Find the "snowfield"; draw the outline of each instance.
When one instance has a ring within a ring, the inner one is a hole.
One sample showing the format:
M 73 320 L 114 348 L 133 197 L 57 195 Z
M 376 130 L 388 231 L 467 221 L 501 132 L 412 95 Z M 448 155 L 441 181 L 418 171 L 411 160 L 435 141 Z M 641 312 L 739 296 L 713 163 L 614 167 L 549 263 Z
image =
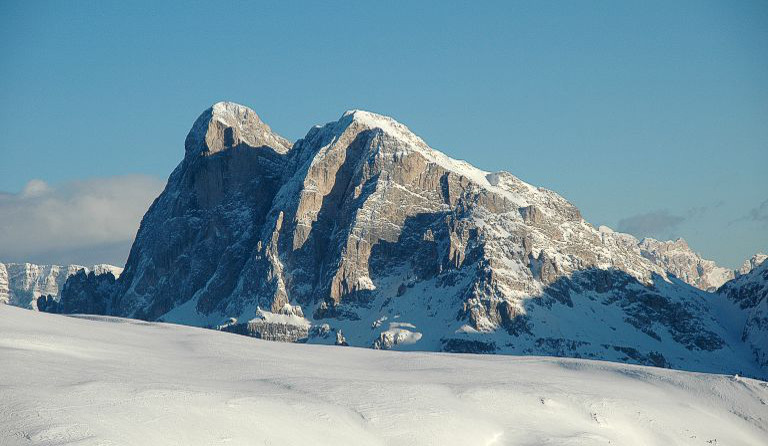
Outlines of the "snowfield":
M 355 348 L 270 342 L 205 329 L 104 317 L 70 317 L 41 313 L 0 305 L 0 444 L 5 445 L 241 445 L 542 445 L 593 445 L 761 445 L 768 444 L 768 383 L 731 376 L 695 373 L 579 359 L 379 351 Z

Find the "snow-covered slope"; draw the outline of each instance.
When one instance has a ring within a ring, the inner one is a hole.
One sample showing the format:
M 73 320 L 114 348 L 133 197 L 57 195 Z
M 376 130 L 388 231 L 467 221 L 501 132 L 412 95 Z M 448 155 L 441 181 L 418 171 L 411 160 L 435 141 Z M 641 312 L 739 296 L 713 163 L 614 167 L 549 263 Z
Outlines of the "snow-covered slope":
M 25 311 L 3 305 L 0 316 L 0 445 L 221 445 L 523 445 L 750 445 L 766 444 L 768 428 L 768 383 L 739 377 L 693 373 L 580 359 L 394 352 L 268 342 L 204 329 L 111 318 L 75 318 Z
M 735 276 L 734 271 L 727 268 L 718 266 L 714 261 L 705 259 L 691 249 L 684 239 L 680 238 L 674 241 L 660 241 L 650 238 L 645 238 L 639 244 L 640 250 L 645 257 L 692 286 L 708 291 L 714 291 Z
M 768 370 L 768 263 L 765 256 L 757 255 L 752 258 L 750 270 L 742 267 L 742 271 L 748 271 L 722 286 L 718 291 L 719 295 L 725 297 L 730 305 L 724 307 L 724 312 L 736 321 L 736 326 L 743 326 L 740 336 L 742 340 L 750 346 L 755 358 L 759 364 Z
M 57 265 L 39 265 L 28 263 L 0 263 L 0 304 L 8 304 L 26 308 L 37 309 L 37 298 L 44 295 L 58 296 L 67 278 L 82 270 L 87 273 L 92 271 L 98 275 L 109 272 L 118 278 L 123 268 L 105 264 L 100 264 L 87 267 L 76 265 L 61 266 Z
M 293 145 L 274 133 L 251 109 L 232 103 L 218 103 L 199 117 L 186 139 L 184 158 L 144 217 L 124 271 L 106 302 L 88 295 L 87 286 L 78 288 L 74 303 L 60 306 L 78 311 L 95 307 L 107 314 L 220 328 L 268 339 L 346 344 L 387 349 L 554 355 L 605 359 L 702 371 L 741 372 L 763 377 L 740 335 L 743 328 L 719 319 L 711 302 L 720 298 L 667 275 L 665 268 L 643 256 L 636 238 L 585 222 L 578 209 L 553 191 L 527 184 L 508 172 L 486 172 L 434 150 L 405 126 L 387 117 L 359 110 L 345 112 L 338 121 L 315 127 Z M 103 286 L 92 295 L 104 295 Z

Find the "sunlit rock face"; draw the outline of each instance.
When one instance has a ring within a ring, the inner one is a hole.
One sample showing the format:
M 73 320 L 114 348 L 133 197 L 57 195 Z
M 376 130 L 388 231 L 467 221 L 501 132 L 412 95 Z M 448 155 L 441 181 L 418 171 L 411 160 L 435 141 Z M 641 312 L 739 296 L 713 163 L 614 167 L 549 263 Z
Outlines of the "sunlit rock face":
M 645 257 L 692 286 L 708 291 L 714 291 L 735 276 L 734 271 L 717 265 L 714 261 L 704 259 L 692 250 L 682 238 L 674 241 L 660 241 L 649 238 L 641 240 L 639 245 L 642 253 Z
M 757 370 L 745 343 L 731 344 L 731 331 L 743 329 L 719 322 L 711 302 L 719 298 L 667 274 L 667 270 L 644 255 L 635 237 L 590 225 L 573 205 L 556 193 L 527 184 L 508 172 L 485 172 L 431 148 L 405 126 L 387 117 L 359 110 L 344 113 L 338 121 L 315 127 L 293 144 L 276 134 L 249 108 L 229 103 L 218 103 L 199 117 L 186 139 L 185 156 L 142 221 L 128 261 L 105 307 L 108 314 L 221 328 L 272 339 L 397 349 L 577 356 L 703 370 Z
M 37 299 L 42 296 L 58 297 L 67 279 L 79 271 L 92 272 L 98 275 L 109 272 L 118 277 L 123 268 L 105 264 L 100 264 L 87 267 L 79 265 L 41 265 L 30 263 L 0 263 L 0 304 L 7 304 L 30 309 L 37 309 Z
M 750 258 L 745 261 L 740 268 L 736 272 L 736 276 L 744 275 L 747 274 L 760 265 L 766 260 L 768 260 L 768 255 L 761 253 L 757 253 Z

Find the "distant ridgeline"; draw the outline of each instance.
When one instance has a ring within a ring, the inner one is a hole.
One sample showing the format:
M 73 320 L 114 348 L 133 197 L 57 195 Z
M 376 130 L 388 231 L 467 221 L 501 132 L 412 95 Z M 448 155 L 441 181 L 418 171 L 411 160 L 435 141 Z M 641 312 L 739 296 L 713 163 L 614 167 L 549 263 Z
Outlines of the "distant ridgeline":
M 110 300 L 116 279 L 112 272 L 108 271 L 98 274 L 92 271 L 79 270 L 67 279 L 61 291 L 61 298 L 57 300 L 55 296 L 49 295 L 40 296 L 37 300 L 37 309 L 52 313 L 77 314 L 110 314 L 110 310 L 107 306 Z
M 121 273 L 122 268 L 104 264 L 99 264 L 88 267 L 79 265 L 69 265 L 65 266 L 53 265 L 41 265 L 30 263 L 0 263 L 0 304 L 7 304 L 30 309 L 37 309 L 38 298 L 42 296 L 50 296 L 56 301 L 68 277 L 72 276 L 80 271 L 87 273 L 93 272 L 97 275 L 109 272 L 116 277 Z
M 185 157 L 170 176 L 167 186 L 144 216 L 125 268 L 119 278 L 80 273 L 69 278 L 59 300 L 44 298 L 39 307 L 47 311 L 96 313 L 217 328 L 273 340 L 350 345 L 389 349 L 571 356 L 695 370 L 765 376 L 768 365 L 768 321 L 765 267 L 758 259 L 735 280 L 734 273 L 694 254 L 683 241 L 665 242 L 642 240 L 585 222 L 577 208 L 552 191 L 527 184 L 508 172 L 485 172 L 432 149 L 406 127 L 390 118 L 363 111 L 348 111 L 337 121 L 311 128 L 304 138 L 292 143 L 274 133 L 251 109 L 232 103 L 218 103 L 198 117 L 185 141 Z

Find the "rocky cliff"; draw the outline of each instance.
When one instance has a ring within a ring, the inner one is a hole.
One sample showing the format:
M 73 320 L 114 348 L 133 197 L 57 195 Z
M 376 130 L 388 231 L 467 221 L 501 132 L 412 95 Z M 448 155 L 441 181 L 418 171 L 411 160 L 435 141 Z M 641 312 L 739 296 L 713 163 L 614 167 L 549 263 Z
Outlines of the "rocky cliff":
M 743 326 L 739 338 L 750 346 L 755 358 L 763 367 L 768 368 L 768 265 L 767 256 L 759 254 L 747 261 L 742 269 L 745 272 L 735 279 L 725 284 L 718 290 L 718 294 L 723 296 L 734 306 L 725 309 L 736 322 L 736 326 Z
M 49 295 L 55 298 L 59 296 L 61 290 L 68 278 L 79 271 L 92 272 L 98 275 L 109 272 L 118 277 L 122 269 L 111 265 L 101 264 L 88 267 L 77 265 L 60 266 L 56 265 L 39 265 L 28 263 L 0 263 L 0 304 L 8 304 L 26 308 L 37 309 L 37 298 Z
M 750 273 L 753 269 L 760 265 L 766 260 L 768 259 L 768 255 L 761 253 L 757 253 L 750 258 L 746 260 L 742 265 L 735 273 L 736 277 Z
M 639 244 L 642 255 L 690 285 L 708 291 L 714 291 L 728 281 L 735 277 L 734 271 L 717 265 L 714 261 L 704 259 L 690 248 L 686 242 L 681 238 L 674 241 L 660 241 L 650 238 L 645 238 Z
M 743 328 L 718 319 L 711 296 L 668 273 L 644 254 L 635 237 L 590 225 L 573 205 L 554 192 L 527 184 L 508 172 L 485 172 L 433 149 L 403 125 L 390 118 L 363 111 L 348 111 L 337 121 L 314 127 L 294 145 L 274 133 L 251 109 L 232 103 L 218 103 L 198 117 L 186 139 L 184 159 L 172 173 L 165 189 L 145 214 L 124 271 L 103 306 L 107 314 L 215 327 L 269 339 L 355 345 L 378 348 L 552 355 L 597 358 L 696 370 L 762 372 L 749 355 L 749 347 L 733 334 Z

